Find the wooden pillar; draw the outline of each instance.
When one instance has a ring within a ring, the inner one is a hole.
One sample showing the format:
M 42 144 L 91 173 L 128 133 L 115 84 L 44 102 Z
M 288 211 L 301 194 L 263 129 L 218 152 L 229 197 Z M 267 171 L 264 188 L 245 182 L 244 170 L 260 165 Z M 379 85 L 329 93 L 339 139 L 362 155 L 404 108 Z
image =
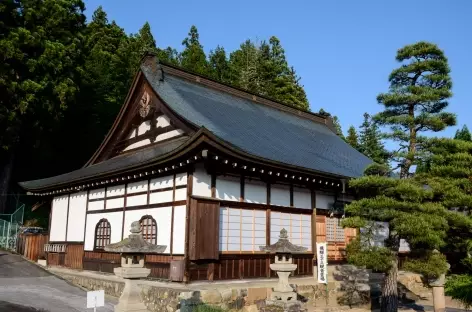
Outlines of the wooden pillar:
M 316 225 L 316 192 L 312 188 L 311 193 L 311 203 L 312 208 L 311 225 L 312 232 L 311 239 L 312 243 L 313 261 L 313 265 L 316 265 L 317 256 L 316 253 L 316 238 L 317 240 Z
M 185 226 L 186 230 L 185 235 L 184 258 L 184 275 L 183 280 L 186 284 L 190 281 L 189 266 L 189 228 L 190 228 L 189 224 L 190 218 L 189 220 L 190 212 L 190 205 L 191 197 L 193 190 L 193 171 L 189 171 L 188 173 L 187 180 L 187 194 L 186 213 Z
M 271 186 L 269 182 L 267 185 L 267 199 L 266 220 L 266 246 L 270 245 L 271 225 L 271 210 L 270 206 L 271 192 Z M 270 255 L 266 260 L 266 274 L 269 279 L 271 274 L 270 265 Z

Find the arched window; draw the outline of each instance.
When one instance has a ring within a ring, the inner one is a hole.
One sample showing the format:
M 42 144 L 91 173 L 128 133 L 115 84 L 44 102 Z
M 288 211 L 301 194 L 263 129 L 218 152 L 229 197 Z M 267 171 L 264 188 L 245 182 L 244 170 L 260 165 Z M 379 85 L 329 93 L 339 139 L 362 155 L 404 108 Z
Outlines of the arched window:
M 157 244 L 157 224 L 155 220 L 152 216 L 148 215 L 146 215 L 141 218 L 140 222 L 141 226 L 141 231 L 143 239 L 152 244 Z
M 102 249 L 106 246 L 110 244 L 111 232 L 111 227 L 109 221 L 106 219 L 101 219 L 97 224 L 95 230 L 95 244 L 94 249 Z

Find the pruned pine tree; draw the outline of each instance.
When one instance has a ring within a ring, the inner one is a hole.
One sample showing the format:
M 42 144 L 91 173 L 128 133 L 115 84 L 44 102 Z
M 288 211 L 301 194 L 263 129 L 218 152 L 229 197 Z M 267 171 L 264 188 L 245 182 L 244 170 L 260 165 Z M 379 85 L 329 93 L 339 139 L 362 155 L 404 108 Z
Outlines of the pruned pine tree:
M 443 249 L 451 265 L 451 272 L 457 274 L 448 279 L 446 286 L 446 294 L 451 296 L 468 306 L 472 306 L 472 219 L 471 215 L 472 209 L 472 183 L 470 179 L 472 172 L 472 142 L 459 139 L 434 138 L 423 145 L 425 160 L 424 170 L 420 173 L 416 174 L 415 179 L 430 188 L 433 193 L 433 201 L 439 202 L 451 212 L 448 216 L 449 229 L 446 238 L 446 244 Z
M 399 144 L 400 149 L 394 153 L 394 160 L 400 164 L 400 179 L 380 175 L 366 176 L 353 180 L 350 184 L 359 194 L 362 199 L 355 201 L 346 207 L 346 213 L 350 216 L 343 222 L 346 227 L 365 228 L 380 221 L 389 223 L 389 233 L 383 247 L 372 246 L 362 236 L 348 247 L 348 261 L 358 265 L 365 265 L 385 273 L 381 301 L 381 311 L 386 312 L 398 311 L 397 275 L 398 269 L 398 255 L 401 238 L 410 245 L 412 259 L 415 255 L 420 261 L 410 260 L 410 269 L 419 271 L 429 277 L 435 277 L 447 270 L 445 258 L 442 254 L 432 252 L 445 246 L 447 237 L 449 212 L 442 204 L 432 201 L 435 193 L 416 180 L 408 179 L 411 166 L 417 162 L 421 140 L 419 133 L 426 131 L 439 131 L 450 125 L 455 124 L 455 115 L 443 111 L 447 106 L 447 100 L 451 95 L 452 82 L 449 76 L 449 67 L 444 53 L 434 44 L 422 42 L 400 48 L 397 53 L 397 60 L 405 63 L 390 74 L 389 80 L 391 84 L 389 92 L 380 94 L 377 99 L 386 109 L 375 116 L 375 120 L 381 125 L 391 128 L 387 136 Z
M 399 163 L 401 178 L 409 177 L 410 169 L 416 162 L 418 155 L 417 150 L 423 139 L 420 134 L 426 131 L 438 132 L 449 126 L 455 125 L 456 121 L 455 115 L 444 111 L 448 105 L 447 99 L 452 96 L 451 89 L 452 85 L 448 61 L 443 51 L 434 44 L 426 42 L 419 42 L 399 49 L 396 57 L 397 61 L 402 62 L 402 66 L 392 71 L 389 77 L 390 89 L 387 93 L 378 94 L 377 101 L 384 106 L 384 110 L 373 118 L 382 126 L 390 127 L 391 131 L 388 133 L 388 137 L 398 143 L 399 148 L 393 155 L 393 160 Z

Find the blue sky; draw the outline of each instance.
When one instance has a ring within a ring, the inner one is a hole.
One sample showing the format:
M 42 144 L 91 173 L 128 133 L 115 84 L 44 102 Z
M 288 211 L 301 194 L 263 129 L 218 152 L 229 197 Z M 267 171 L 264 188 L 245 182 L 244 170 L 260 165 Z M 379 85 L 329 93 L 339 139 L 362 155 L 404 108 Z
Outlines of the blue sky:
M 175 1 L 137 0 L 133 1 L 101 0 L 85 0 L 88 20 L 100 4 L 108 14 L 109 20 L 114 20 L 128 33 L 136 33 L 147 20 L 150 24 L 158 47 L 172 46 L 180 50 L 182 41 L 186 36 L 191 25 L 196 25 L 200 34 L 200 40 L 206 52 L 221 44 L 228 52 L 236 49 L 245 39 L 264 40 L 275 34 L 281 41 L 289 63 L 293 65 L 302 79 L 312 110 L 317 111 L 321 107 L 339 117 L 344 131 L 351 125 L 360 126 L 363 112 L 376 113 L 382 108 L 376 101 L 377 94 L 388 90 L 388 75 L 398 64 L 395 60 L 396 51 L 403 46 L 422 40 L 434 42 L 445 51 L 450 63 L 454 94 L 448 110 L 457 114 L 459 126 L 466 124 L 472 129 L 471 115 L 472 89 L 470 76 L 472 72 L 472 43 L 470 35 L 472 28 L 472 1 L 408 0 L 383 1 L 375 0 L 350 0 L 338 1 L 332 0 L 280 1 L 276 0 L 200 1 L 181 0 Z M 455 127 L 444 131 L 442 135 L 453 136 Z

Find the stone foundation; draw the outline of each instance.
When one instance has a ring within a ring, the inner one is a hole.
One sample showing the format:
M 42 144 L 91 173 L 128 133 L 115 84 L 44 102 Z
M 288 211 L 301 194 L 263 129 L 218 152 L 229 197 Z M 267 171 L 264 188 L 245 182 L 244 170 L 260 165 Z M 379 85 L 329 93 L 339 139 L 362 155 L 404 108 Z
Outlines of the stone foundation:
M 139 286 L 141 290 L 140 296 L 149 311 L 155 312 L 159 311 L 172 312 L 188 312 L 198 306 L 209 306 L 228 310 L 248 312 L 265 311 L 275 312 L 280 310 L 280 307 L 266 305 L 266 299 L 271 298 L 272 288 L 276 285 L 275 280 L 270 282 L 257 280 L 251 281 L 244 285 L 238 286 L 238 283 L 226 283 L 204 284 L 200 286 L 171 283 L 167 284 L 143 280 Z M 369 310 L 376 307 L 375 303 L 380 294 L 383 275 L 377 274 L 347 266 L 328 266 L 328 285 L 318 284 L 309 280 L 300 280 L 300 285 L 293 285 L 303 306 L 311 309 L 336 311 L 349 309 L 349 303 L 354 308 L 358 309 Z M 112 275 L 93 272 L 68 270 L 61 269 L 53 272 L 69 282 L 89 290 L 103 289 L 106 294 L 117 298 L 121 296 L 125 284 L 118 278 Z M 418 298 L 431 297 L 431 292 L 428 288 L 424 288 L 418 275 L 410 273 L 399 272 L 399 288 L 401 296 L 414 300 Z M 366 273 L 368 273 L 368 280 L 366 283 Z M 249 286 L 254 283 L 254 288 Z

